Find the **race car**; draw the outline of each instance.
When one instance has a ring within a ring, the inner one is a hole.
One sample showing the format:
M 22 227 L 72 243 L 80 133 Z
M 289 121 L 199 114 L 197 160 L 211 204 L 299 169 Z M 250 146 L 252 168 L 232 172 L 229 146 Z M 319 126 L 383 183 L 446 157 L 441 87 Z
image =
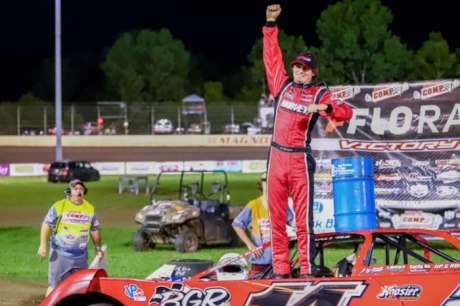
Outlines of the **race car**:
M 256 274 L 248 274 L 247 265 L 243 257 L 254 251 L 249 251 L 243 254 L 225 254 L 216 266 L 210 266 L 204 261 L 196 260 L 201 269 L 182 269 L 180 260 L 165 265 L 145 279 L 121 278 L 109 277 L 104 269 L 86 269 L 73 274 L 61 283 L 40 305 L 44 306 L 59 305 L 151 305 L 159 306 L 186 305 L 200 305 L 204 306 L 219 305 L 233 306 L 306 305 L 328 306 L 333 305 L 446 305 L 460 305 L 460 241 L 456 236 L 460 231 L 440 231 L 420 229 L 376 229 L 316 234 L 316 255 L 317 272 L 314 278 L 299 278 L 296 240 L 290 241 L 291 277 L 282 279 L 270 279 L 271 267 Z M 331 255 L 340 252 L 340 260 Z

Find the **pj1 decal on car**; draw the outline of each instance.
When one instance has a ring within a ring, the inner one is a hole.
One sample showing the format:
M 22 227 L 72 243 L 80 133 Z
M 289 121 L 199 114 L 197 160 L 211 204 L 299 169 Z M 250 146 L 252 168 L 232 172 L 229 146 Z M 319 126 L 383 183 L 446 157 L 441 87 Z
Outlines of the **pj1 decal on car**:
M 311 305 L 319 306 L 334 305 L 348 305 L 352 299 L 361 297 L 368 285 L 361 281 L 340 281 L 336 282 L 328 281 L 315 283 L 311 282 L 273 282 L 270 287 L 262 291 L 250 294 L 244 306 L 258 306 L 287 305 L 304 306 Z
M 146 301 L 146 297 L 143 290 L 135 284 L 124 285 L 125 293 L 125 295 L 137 302 L 142 302 Z
M 377 295 L 377 299 L 395 300 L 406 301 L 416 301 L 419 299 L 423 289 L 420 285 L 409 284 L 407 285 L 403 285 L 397 286 L 399 285 L 384 286 L 381 293 Z
M 229 299 L 230 301 L 231 296 L 228 290 L 222 287 L 210 287 L 203 290 L 199 288 L 191 288 L 181 283 L 172 283 L 170 287 L 162 286 L 155 287 L 155 291 L 149 301 L 149 305 L 162 306 L 183 306 L 198 305 L 203 306 L 226 305 L 230 306 Z

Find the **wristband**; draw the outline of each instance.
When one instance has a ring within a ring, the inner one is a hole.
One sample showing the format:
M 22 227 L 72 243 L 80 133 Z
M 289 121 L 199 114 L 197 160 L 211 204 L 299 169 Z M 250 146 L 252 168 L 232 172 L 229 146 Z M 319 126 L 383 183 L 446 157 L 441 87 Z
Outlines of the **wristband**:
M 96 251 L 97 251 L 101 250 L 101 246 L 96 246 Z
M 273 22 L 277 21 L 276 20 L 275 18 L 267 18 L 266 21 Z

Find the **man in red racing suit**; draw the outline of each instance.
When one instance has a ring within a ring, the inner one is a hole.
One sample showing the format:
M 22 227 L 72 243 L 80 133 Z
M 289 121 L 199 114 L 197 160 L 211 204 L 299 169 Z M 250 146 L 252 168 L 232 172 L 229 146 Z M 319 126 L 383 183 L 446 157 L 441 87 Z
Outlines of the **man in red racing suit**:
M 310 143 L 311 139 L 311 132 L 317 120 L 319 115 L 333 121 L 340 121 L 349 120 L 352 116 L 352 110 L 348 105 L 337 99 L 332 98 L 331 93 L 326 87 L 322 87 L 310 84 L 317 71 L 316 60 L 311 53 L 300 53 L 291 64 L 293 75 L 292 80 L 286 73 L 281 51 L 278 42 L 278 29 L 275 22 L 281 11 L 280 5 L 275 4 L 267 7 L 267 22 L 263 29 L 263 57 L 270 91 L 275 98 L 275 112 L 274 129 L 270 151 L 268 166 L 268 199 L 272 236 L 272 253 L 273 271 L 272 278 L 282 278 L 289 277 L 290 273 L 288 238 L 286 231 L 286 206 L 288 202 L 288 194 L 292 196 L 296 218 L 300 268 L 301 277 L 310 277 L 314 276 L 316 269 L 314 262 L 315 253 L 313 213 L 313 200 L 315 161 L 311 153 Z

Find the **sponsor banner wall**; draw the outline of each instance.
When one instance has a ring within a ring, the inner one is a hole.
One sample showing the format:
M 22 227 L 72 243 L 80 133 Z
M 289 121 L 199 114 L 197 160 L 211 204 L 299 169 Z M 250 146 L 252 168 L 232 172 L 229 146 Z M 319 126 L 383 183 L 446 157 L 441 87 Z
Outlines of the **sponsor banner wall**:
M 180 161 L 181 162 L 175 161 L 172 161 L 168 162 L 160 162 L 156 163 L 155 173 L 159 173 L 162 171 L 169 171 L 176 172 L 183 171 L 184 167 L 184 162 Z
M 243 160 L 242 163 L 242 172 L 245 173 L 261 173 L 267 170 L 267 160 Z
M 154 162 L 126 162 L 126 173 L 127 175 L 138 174 L 153 174 L 158 173 L 158 164 L 160 163 Z
M 374 166 L 375 195 L 378 227 L 445 229 L 460 228 L 460 216 L 457 212 L 460 208 L 460 132 L 460 80 L 454 79 L 408 83 L 393 83 L 364 86 L 352 86 L 332 87 L 331 90 L 338 103 L 348 103 L 353 109 L 353 116 L 350 121 L 333 123 L 321 117 L 313 133 L 312 148 L 317 164 L 317 172 L 315 176 L 315 199 L 332 199 L 332 181 L 330 177 L 330 166 L 326 163 L 318 164 L 318 161 L 330 160 L 345 157 L 372 157 Z
M 43 172 L 43 164 L 36 164 L 38 163 L 28 164 L 23 163 L 19 164 L 10 164 L 10 176 L 34 176 L 41 175 Z
M 121 175 L 125 174 L 125 162 L 95 162 L 97 163 L 92 163 L 92 166 L 99 171 L 101 175 Z
M 242 161 L 240 160 L 224 160 L 220 161 L 214 161 L 214 170 L 222 170 L 228 172 L 242 172 Z
M 213 171 L 214 169 L 214 163 L 211 161 L 184 161 L 184 170 L 187 171 Z

